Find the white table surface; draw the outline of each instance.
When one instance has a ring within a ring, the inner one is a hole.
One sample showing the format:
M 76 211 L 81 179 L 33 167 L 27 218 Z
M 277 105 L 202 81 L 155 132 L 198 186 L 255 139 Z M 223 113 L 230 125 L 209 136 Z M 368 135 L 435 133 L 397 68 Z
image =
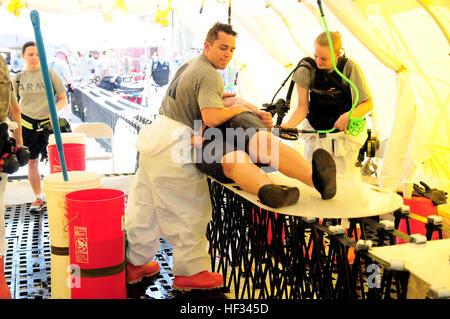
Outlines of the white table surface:
M 294 179 L 288 177 L 278 172 L 267 174 L 275 183 L 290 186 L 297 186 L 300 191 L 300 198 L 296 204 L 276 209 L 266 206 L 261 203 L 256 195 L 235 188 L 236 184 L 221 184 L 259 207 L 282 214 L 294 216 L 318 218 L 359 218 L 380 215 L 393 212 L 403 205 L 402 197 L 395 193 L 370 184 L 364 183 L 359 180 L 346 180 L 339 178 L 337 180 L 337 192 L 335 197 L 329 200 L 322 200 L 318 191 Z

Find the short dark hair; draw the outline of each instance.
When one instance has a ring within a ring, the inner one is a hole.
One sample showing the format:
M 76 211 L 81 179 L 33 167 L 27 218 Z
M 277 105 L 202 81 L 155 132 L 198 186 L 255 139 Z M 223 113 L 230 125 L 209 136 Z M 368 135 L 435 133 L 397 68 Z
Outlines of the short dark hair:
M 36 43 L 33 41 L 29 41 L 25 43 L 22 48 L 22 54 L 24 54 L 26 49 L 27 48 L 31 46 L 36 46 Z
M 222 31 L 226 33 L 235 37 L 237 36 L 237 32 L 233 30 L 232 26 L 229 24 L 225 24 L 218 22 L 216 22 L 211 28 L 208 32 L 206 37 L 206 41 L 212 44 L 213 44 L 214 41 L 218 39 L 218 32 Z

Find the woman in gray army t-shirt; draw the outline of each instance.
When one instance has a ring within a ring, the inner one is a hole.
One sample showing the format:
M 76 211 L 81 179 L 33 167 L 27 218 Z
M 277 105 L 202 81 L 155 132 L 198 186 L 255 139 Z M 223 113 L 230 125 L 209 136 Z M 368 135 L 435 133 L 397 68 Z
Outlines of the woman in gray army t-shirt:
M 51 123 L 50 118 L 50 111 L 47 99 L 37 48 L 35 43 L 31 41 L 24 44 L 22 51 L 22 57 L 26 63 L 26 67 L 22 72 L 15 75 L 13 79 L 13 85 L 15 94 L 19 103 L 22 119 L 22 132 L 24 145 L 29 147 L 31 155 L 28 164 L 28 178 L 36 198 L 31 207 L 30 211 L 39 211 L 46 205 L 42 195 L 41 184 L 41 179 L 38 166 L 39 162 L 39 154 L 41 154 L 43 160 L 47 155 L 46 150 L 49 136 L 52 131 L 41 128 Z M 58 74 L 50 70 L 50 75 L 53 91 L 56 97 L 56 110 L 58 111 L 68 104 L 64 85 Z

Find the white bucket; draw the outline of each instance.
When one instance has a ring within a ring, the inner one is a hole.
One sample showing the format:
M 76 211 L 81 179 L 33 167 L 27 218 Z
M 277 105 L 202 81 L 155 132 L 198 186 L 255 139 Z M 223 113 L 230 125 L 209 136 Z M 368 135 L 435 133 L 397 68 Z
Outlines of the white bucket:
M 101 176 L 96 173 L 84 171 L 68 171 L 68 182 L 64 181 L 62 172 L 48 175 L 43 180 L 43 189 L 45 193 L 47 202 L 47 211 L 49 223 L 51 250 L 51 299 L 71 299 L 69 244 L 68 227 L 68 222 L 66 217 L 65 202 L 64 196 L 69 193 L 74 191 L 86 189 L 101 188 Z

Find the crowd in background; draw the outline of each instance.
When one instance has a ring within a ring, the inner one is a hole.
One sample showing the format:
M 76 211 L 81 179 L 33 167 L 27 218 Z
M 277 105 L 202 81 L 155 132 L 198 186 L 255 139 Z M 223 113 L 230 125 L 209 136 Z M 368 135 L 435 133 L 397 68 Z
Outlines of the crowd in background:
M 152 102 L 157 105 L 172 77 L 183 63 L 201 54 L 202 50 L 193 48 L 186 54 L 170 50 L 165 47 L 161 46 L 147 50 L 139 56 L 132 50 L 119 49 L 79 51 L 75 53 L 67 48 L 57 48 L 55 54 L 50 57 L 48 63 L 49 68 L 58 73 L 67 89 L 67 95 L 70 99 L 70 93 L 80 84 L 94 85 L 110 91 L 115 91 L 128 83 L 137 83 L 144 88 L 142 93 L 144 104 L 149 105 L 151 99 L 156 100 Z M 20 53 L 8 52 L 8 54 L 3 54 L 12 74 L 21 72 L 25 66 Z M 226 70 L 221 72 L 224 82 L 234 81 L 234 78 L 229 76 L 230 72 Z M 150 57 L 149 51 L 152 53 Z
M 174 51 L 170 54 L 165 47 L 159 47 L 152 50 L 153 54 L 150 56 L 143 54 L 139 57 L 134 57 L 128 52 L 123 52 L 120 57 L 116 50 L 112 49 L 103 51 L 99 50 L 79 51 L 74 53 L 70 50 L 58 48 L 55 55 L 49 59 L 48 64 L 51 69 L 53 64 L 57 68 L 66 68 L 70 71 L 70 75 L 66 73 L 64 77 L 67 83 L 71 83 L 71 78 L 75 82 L 87 83 L 91 81 L 95 72 L 99 75 L 103 72 L 106 72 L 107 76 L 115 77 L 119 76 L 126 77 L 134 76 L 138 79 L 143 79 L 151 69 L 151 65 L 157 62 L 164 63 L 168 63 L 171 73 L 175 73 L 179 66 L 186 61 L 199 54 L 201 50 L 192 49 L 191 52 L 184 56 L 177 51 Z M 24 62 L 19 52 L 11 54 L 3 54 L 5 59 L 9 66 L 12 73 L 17 73 L 23 70 L 24 66 Z

